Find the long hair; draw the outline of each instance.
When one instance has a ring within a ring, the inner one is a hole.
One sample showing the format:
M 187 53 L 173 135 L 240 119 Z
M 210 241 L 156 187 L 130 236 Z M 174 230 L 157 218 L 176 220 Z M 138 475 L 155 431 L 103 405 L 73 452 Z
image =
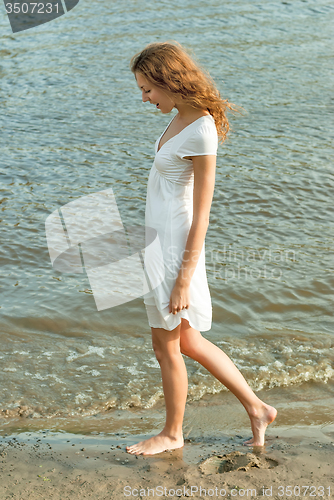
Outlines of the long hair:
M 176 96 L 181 97 L 184 103 L 196 108 L 208 110 L 214 119 L 220 143 L 225 140 L 230 127 L 226 113 L 227 109 L 233 112 L 239 112 L 236 106 L 226 99 L 222 99 L 218 90 L 213 80 L 207 71 L 201 67 L 186 51 L 178 42 L 172 41 L 173 42 L 153 43 L 146 46 L 143 50 L 132 57 L 130 64 L 131 71 L 134 73 L 139 72 L 151 83 L 156 86 L 169 91 Z

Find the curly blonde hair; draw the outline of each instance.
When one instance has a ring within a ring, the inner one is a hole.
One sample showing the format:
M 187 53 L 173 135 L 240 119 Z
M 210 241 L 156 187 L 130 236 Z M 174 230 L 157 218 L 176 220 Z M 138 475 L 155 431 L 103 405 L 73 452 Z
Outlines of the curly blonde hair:
M 181 97 L 184 102 L 196 108 L 208 110 L 214 119 L 220 143 L 224 141 L 230 128 L 228 119 L 226 115 L 227 108 L 233 112 L 239 112 L 236 106 L 228 101 L 227 99 L 223 100 L 213 80 L 207 71 L 202 68 L 194 60 L 178 42 L 172 41 L 173 42 L 153 43 L 146 46 L 143 50 L 132 57 L 130 64 L 131 71 L 134 73 L 139 72 L 149 81 L 156 86 L 169 91 L 173 94 Z

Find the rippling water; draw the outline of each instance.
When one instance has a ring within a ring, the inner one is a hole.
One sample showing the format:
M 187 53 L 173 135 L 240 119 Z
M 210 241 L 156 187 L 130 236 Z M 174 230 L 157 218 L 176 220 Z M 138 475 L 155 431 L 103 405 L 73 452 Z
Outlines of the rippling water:
M 207 273 L 213 304 L 213 326 L 205 335 L 230 355 L 255 390 L 318 382 L 332 394 L 334 374 L 333 293 L 333 159 L 331 143 L 334 128 L 332 91 L 333 5 L 328 0 L 232 2 L 163 2 L 143 6 L 134 1 L 89 3 L 81 0 L 77 7 L 61 18 L 26 32 L 12 34 L 3 12 L 0 22 L 1 133 L 0 154 L 1 293 L 0 312 L 1 329 L 0 374 L 3 415 L 60 416 L 89 415 L 118 408 L 153 407 L 162 397 L 159 368 L 151 346 L 150 331 L 142 298 L 111 309 L 97 312 L 87 275 L 62 274 L 52 269 L 45 236 L 45 220 L 50 213 L 73 199 L 112 187 L 124 225 L 143 224 L 147 181 L 154 155 L 153 144 L 170 119 L 143 102 L 129 67 L 130 57 L 150 42 L 175 39 L 193 51 L 198 61 L 212 73 L 223 96 L 246 109 L 243 116 L 231 117 L 232 132 L 228 141 L 219 147 L 215 190 L 206 242 Z M 225 389 L 197 363 L 186 360 L 189 376 L 189 401 Z

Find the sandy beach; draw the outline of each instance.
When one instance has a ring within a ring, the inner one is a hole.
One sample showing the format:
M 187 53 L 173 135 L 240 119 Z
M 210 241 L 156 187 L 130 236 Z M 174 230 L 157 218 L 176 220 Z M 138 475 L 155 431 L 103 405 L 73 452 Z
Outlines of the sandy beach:
M 17 432 L 1 436 L 0 444 L 0 467 L 1 473 L 0 498 L 21 500 L 48 499 L 61 500 L 85 498 L 100 500 L 127 498 L 159 498 L 188 497 L 192 498 L 253 497 L 289 498 L 314 497 L 330 498 L 334 490 L 334 424 L 310 425 L 279 425 L 275 423 L 268 429 L 266 445 L 262 448 L 247 448 L 242 443 L 249 435 L 246 419 L 239 419 L 243 425 L 238 433 L 233 432 L 237 405 L 232 405 L 227 418 L 230 422 L 221 433 L 217 431 L 216 420 L 227 408 L 217 405 L 207 406 L 203 403 L 187 407 L 187 417 L 185 421 L 185 446 L 179 450 L 169 451 L 153 456 L 134 456 L 126 453 L 125 446 L 153 434 L 152 427 L 160 427 L 163 414 L 158 412 L 145 421 L 145 410 L 134 414 L 133 427 L 138 431 L 141 427 L 134 422 L 144 422 L 142 430 L 150 426 L 151 432 L 132 434 L 128 431 L 108 433 L 93 431 L 89 434 L 47 430 Z

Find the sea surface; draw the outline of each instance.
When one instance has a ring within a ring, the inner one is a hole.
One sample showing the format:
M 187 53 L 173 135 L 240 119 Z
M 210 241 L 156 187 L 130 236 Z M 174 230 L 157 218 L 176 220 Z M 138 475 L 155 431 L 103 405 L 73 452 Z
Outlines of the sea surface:
M 214 78 L 222 96 L 244 109 L 243 114 L 230 116 L 231 130 L 228 140 L 219 147 L 215 188 L 209 227 L 205 242 L 207 273 L 213 308 L 212 329 L 202 334 L 223 349 L 234 361 L 255 391 L 267 391 L 271 395 L 290 387 L 298 401 L 327 400 L 334 396 L 334 329 L 333 314 L 334 258 L 333 93 L 333 3 L 328 0 L 259 1 L 234 0 L 229 2 L 193 0 L 141 3 L 135 0 L 81 2 L 67 14 L 51 22 L 13 35 L 4 8 L 0 14 L 0 336 L 0 430 L 6 429 L 14 418 L 37 423 L 59 417 L 65 422 L 83 422 L 85 418 L 134 409 L 151 411 L 161 406 L 163 395 L 159 368 L 151 344 L 151 334 L 142 297 L 115 307 L 97 311 L 87 274 L 62 273 L 52 268 L 45 232 L 45 221 L 52 212 L 83 196 L 113 188 L 123 225 L 144 225 L 147 180 L 154 157 L 154 143 L 172 117 L 143 102 L 129 65 L 131 57 L 152 41 L 178 40 Z M 189 379 L 188 403 L 223 400 L 228 391 L 201 366 L 185 358 Z M 319 422 L 315 409 L 308 422 Z

